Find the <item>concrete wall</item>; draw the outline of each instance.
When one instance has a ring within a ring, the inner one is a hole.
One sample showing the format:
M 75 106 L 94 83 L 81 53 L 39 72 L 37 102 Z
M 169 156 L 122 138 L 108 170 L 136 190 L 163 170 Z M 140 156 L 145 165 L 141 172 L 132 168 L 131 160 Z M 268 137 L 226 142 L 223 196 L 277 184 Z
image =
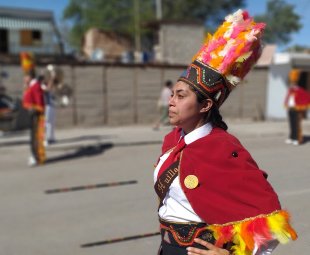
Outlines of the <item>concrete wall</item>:
M 92 65 L 60 65 L 64 72 L 64 83 L 72 87 L 74 92 L 68 107 L 57 106 L 57 127 L 68 127 L 76 125 L 85 126 L 115 125 L 142 124 L 152 124 L 158 116 L 157 107 L 157 100 L 159 96 L 162 85 L 168 78 L 175 82 L 186 66 L 178 66 L 118 65 Z M 266 107 L 266 89 L 268 69 L 254 69 L 247 76 L 244 84 L 240 84 L 231 94 L 221 108 L 221 111 L 224 118 L 240 118 L 263 119 Z M 9 94 L 14 97 L 22 97 L 22 72 L 20 66 L 16 65 L 1 65 L 0 69 L 8 73 L 9 77 L 2 82 L 7 88 Z M 44 69 L 44 66 L 38 66 L 37 71 Z
M 202 26 L 187 24 L 189 25 L 169 24 L 163 24 L 159 32 L 159 38 L 160 46 L 162 57 L 162 61 L 166 63 L 175 64 L 183 64 L 187 65 L 191 62 L 192 58 L 197 52 L 200 48 L 203 42 L 204 38 L 204 27 Z
M 285 96 L 286 96 L 288 88 L 288 74 L 291 69 L 291 64 L 290 63 L 286 64 L 276 65 L 271 65 L 268 80 L 268 89 L 267 106 L 266 113 L 267 111 L 266 117 L 269 119 L 282 119 L 286 118 L 287 114 L 284 105 Z
M 234 118 L 244 118 L 248 119 L 261 120 L 265 119 L 266 108 L 267 86 L 268 74 L 269 68 L 255 68 L 249 72 L 242 83 L 237 86 L 231 93 L 227 99 L 222 106 L 221 110 L 223 117 Z

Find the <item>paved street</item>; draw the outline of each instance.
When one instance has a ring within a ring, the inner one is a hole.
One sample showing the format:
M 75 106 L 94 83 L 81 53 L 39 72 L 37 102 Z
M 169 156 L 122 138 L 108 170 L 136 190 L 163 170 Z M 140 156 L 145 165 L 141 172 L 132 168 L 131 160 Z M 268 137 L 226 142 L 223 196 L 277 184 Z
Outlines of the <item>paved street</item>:
M 171 128 L 167 127 L 155 132 L 149 126 L 130 126 L 126 127 L 81 128 L 57 130 L 56 134 L 58 142 L 47 148 L 48 163 L 44 166 L 29 168 L 27 162 L 29 151 L 27 132 L 1 134 L 0 139 L 0 255 L 114 255 L 133 254 L 137 255 L 156 254 L 160 236 L 151 237 L 104 245 L 98 245 L 84 248 L 80 245 L 116 238 L 158 232 L 158 226 L 156 213 L 157 199 L 153 190 L 152 178 L 153 166 L 160 152 L 161 142 L 164 135 Z M 284 145 L 287 132 L 287 122 L 239 122 L 234 120 L 229 122 L 230 132 L 236 135 L 248 149 L 262 169 L 268 172 L 270 181 L 278 193 L 283 206 L 291 212 L 294 226 L 300 236 L 298 241 L 277 248 L 273 255 L 307 255 L 310 251 L 310 162 L 309 158 L 310 146 L 310 120 L 304 122 L 304 132 L 306 136 L 306 143 L 301 146 Z M 61 192 L 47 193 L 47 190 L 57 190 Z M 103 184 L 109 183 L 114 183 L 107 187 Z M 124 185 L 116 185 L 119 181 Z

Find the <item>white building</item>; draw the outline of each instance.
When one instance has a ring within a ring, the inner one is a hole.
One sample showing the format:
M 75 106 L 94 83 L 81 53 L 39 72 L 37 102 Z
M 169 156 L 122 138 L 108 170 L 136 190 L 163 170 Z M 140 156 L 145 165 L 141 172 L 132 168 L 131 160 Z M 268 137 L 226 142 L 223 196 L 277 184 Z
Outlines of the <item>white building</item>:
M 287 113 L 284 107 L 284 100 L 289 86 L 288 81 L 288 77 L 289 71 L 293 68 L 301 69 L 305 74 L 305 81 L 304 88 L 310 92 L 310 79 L 308 78 L 310 73 L 310 54 L 304 53 L 275 53 L 269 70 L 267 87 L 266 116 L 267 119 L 281 119 L 286 118 Z
M 13 55 L 18 54 L 22 51 L 30 51 L 36 54 L 59 54 L 63 53 L 63 49 L 59 33 L 54 21 L 53 12 L 49 11 L 41 11 L 30 9 L 12 8 L 0 7 L 0 54 L 6 54 Z

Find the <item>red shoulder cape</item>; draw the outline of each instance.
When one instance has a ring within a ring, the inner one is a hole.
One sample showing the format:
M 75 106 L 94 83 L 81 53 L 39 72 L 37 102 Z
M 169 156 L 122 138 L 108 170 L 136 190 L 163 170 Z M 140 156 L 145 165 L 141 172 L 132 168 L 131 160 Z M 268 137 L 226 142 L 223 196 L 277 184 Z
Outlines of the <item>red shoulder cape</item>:
M 44 99 L 44 93 L 38 80 L 31 86 L 26 88 L 24 92 L 23 99 L 22 103 L 24 108 L 30 110 L 28 109 L 33 109 L 40 112 L 44 112 L 44 106 L 45 108 Z
M 287 211 L 282 210 L 277 195 L 267 180 L 267 176 L 264 171 L 260 170 L 256 163 L 248 152 L 235 137 L 223 130 L 215 127 L 210 134 L 186 146 L 181 153 L 179 169 L 180 184 L 193 209 L 199 217 L 209 224 L 208 228 L 213 231 L 217 246 L 221 248 L 224 243 L 230 242 L 234 243 L 232 250 L 232 255 L 248 255 L 253 253 L 255 245 L 259 247 L 269 241 L 276 239 L 282 243 L 297 239 L 297 235 L 290 223 L 290 217 Z M 181 130 L 176 128 L 165 137 L 163 145 L 163 153 L 169 149 L 175 146 L 179 139 Z M 188 175 L 195 175 L 198 179 L 199 183 L 197 187 L 193 189 L 185 188 L 184 181 Z
M 181 186 L 194 211 L 206 222 L 210 224 L 223 224 L 228 222 L 239 221 L 247 218 L 270 213 L 281 208 L 277 195 L 267 180 L 265 172 L 259 169 L 256 163 L 248 152 L 234 136 L 219 128 L 214 128 L 210 134 L 186 146 L 182 152 L 179 173 Z M 180 129 L 176 128 L 164 138 L 163 151 L 175 146 L 180 136 Z M 194 175 L 198 177 L 199 183 L 198 187 L 194 189 L 189 189 L 184 186 L 184 179 L 189 175 Z
M 295 100 L 295 104 L 294 108 L 297 110 L 305 110 L 310 107 L 310 93 L 301 87 L 296 85 L 289 88 L 287 95 L 286 95 L 284 103 L 285 107 L 288 107 L 288 100 L 290 96 L 294 96 Z

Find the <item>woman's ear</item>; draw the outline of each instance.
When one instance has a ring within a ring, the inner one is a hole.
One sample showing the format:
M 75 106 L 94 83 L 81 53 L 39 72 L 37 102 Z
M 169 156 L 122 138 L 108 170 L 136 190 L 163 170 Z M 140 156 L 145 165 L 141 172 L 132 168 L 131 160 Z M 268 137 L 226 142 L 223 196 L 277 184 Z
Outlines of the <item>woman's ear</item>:
M 207 99 L 202 102 L 202 107 L 200 111 L 201 113 L 205 113 L 209 111 L 212 107 L 213 105 L 213 101 L 211 99 Z

